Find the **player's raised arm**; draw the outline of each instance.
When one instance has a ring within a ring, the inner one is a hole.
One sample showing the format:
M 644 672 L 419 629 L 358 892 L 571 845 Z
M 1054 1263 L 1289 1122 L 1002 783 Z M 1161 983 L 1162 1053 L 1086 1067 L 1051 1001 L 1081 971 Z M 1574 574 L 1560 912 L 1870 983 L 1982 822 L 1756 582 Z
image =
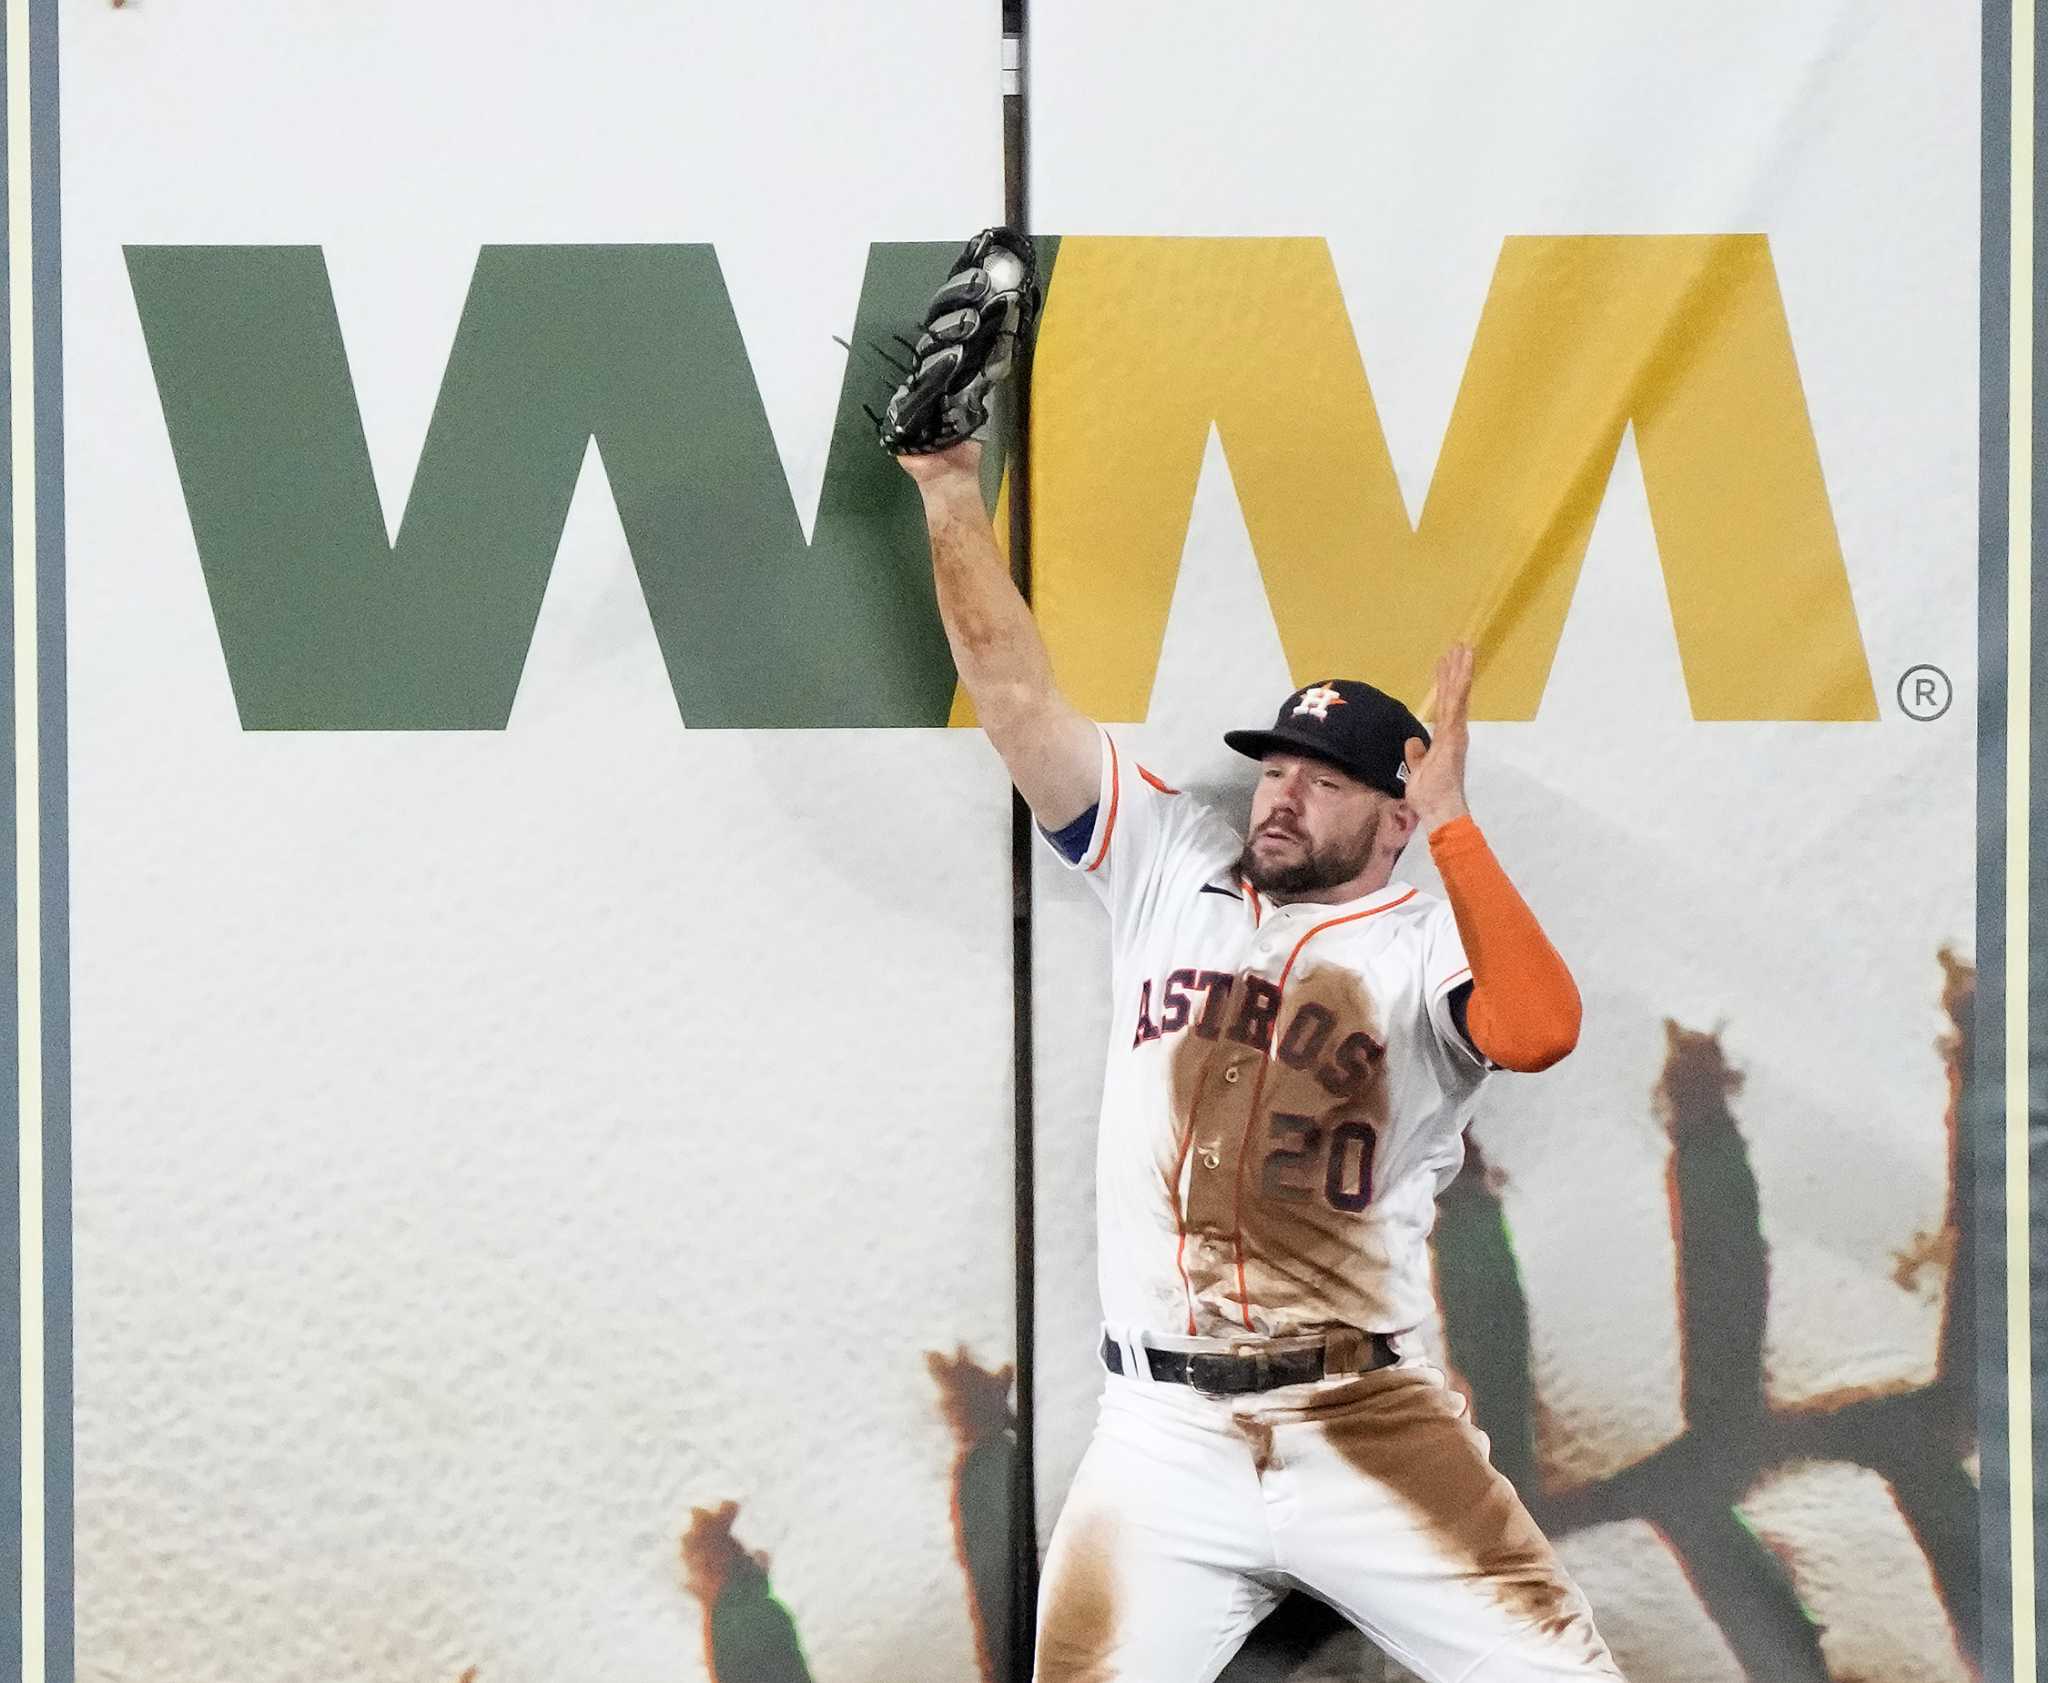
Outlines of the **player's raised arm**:
M 1442 878 L 1473 976 L 1470 992 L 1458 1005 L 1460 1027 L 1477 1050 L 1501 1067 L 1531 1073 L 1551 1066 L 1575 1049 L 1581 1026 L 1583 1004 L 1571 972 L 1506 874 L 1467 809 L 1464 788 L 1468 704 L 1475 664 L 1474 650 L 1459 643 L 1440 660 L 1436 672 L 1434 737 L 1428 746 L 1413 738 L 1406 746 L 1407 796 Z
M 1067 702 L 1056 686 L 1045 643 L 1001 556 L 983 503 L 979 477 L 980 446 L 969 441 L 937 454 L 902 459 L 924 498 L 939 608 L 959 674 L 988 736 L 1039 822 L 1055 832 L 1074 820 L 1098 799 L 1100 749 L 1096 726 Z
M 981 449 L 974 436 L 987 422 L 987 398 L 1009 369 L 1019 338 L 1028 333 L 1039 302 L 1031 242 L 1008 229 L 991 229 L 968 243 L 929 306 L 914 351 L 915 363 L 878 420 L 880 438 L 917 484 L 925 506 L 940 614 L 957 668 L 983 727 L 1038 821 L 1051 831 L 1064 829 L 1098 801 L 1101 751 L 1097 728 L 1059 694 L 1042 637 L 998 550 L 979 484 Z

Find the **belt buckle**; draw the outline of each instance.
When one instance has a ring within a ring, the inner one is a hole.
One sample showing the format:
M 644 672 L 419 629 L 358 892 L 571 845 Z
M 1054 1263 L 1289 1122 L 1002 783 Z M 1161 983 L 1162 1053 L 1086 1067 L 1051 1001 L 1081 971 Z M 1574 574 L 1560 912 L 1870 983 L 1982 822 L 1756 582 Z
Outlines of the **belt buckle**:
M 1188 1359 L 1188 1384 L 1200 1394 L 1214 1399 L 1262 1391 L 1270 1386 L 1269 1359 L 1263 1346 L 1238 1346 L 1229 1352 L 1194 1352 Z M 1217 1382 L 1205 1383 L 1202 1377 L 1206 1363 L 1207 1371 Z

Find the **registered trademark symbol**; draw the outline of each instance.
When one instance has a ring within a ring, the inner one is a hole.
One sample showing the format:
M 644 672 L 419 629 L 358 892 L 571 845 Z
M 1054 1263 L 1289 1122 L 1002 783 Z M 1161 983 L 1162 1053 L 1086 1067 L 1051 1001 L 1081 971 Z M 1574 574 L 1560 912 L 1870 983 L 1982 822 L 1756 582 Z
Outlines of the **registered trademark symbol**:
M 1953 686 L 1945 671 L 1931 664 L 1922 663 L 1910 667 L 1900 678 L 1896 693 L 1898 704 L 1907 716 L 1921 722 L 1937 720 L 1948 711 L 1953 699 Z

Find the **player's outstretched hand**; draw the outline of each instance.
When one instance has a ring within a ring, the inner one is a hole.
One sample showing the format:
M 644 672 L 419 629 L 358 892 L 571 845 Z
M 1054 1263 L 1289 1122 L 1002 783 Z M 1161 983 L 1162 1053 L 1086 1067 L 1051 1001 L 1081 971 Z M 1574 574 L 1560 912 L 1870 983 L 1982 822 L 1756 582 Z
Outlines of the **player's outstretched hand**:
M 1437 662 L 1433 694 L 1432 740 L 1426 750 L 1420 738 L 1410 738 L 1403 749 L 1408 772 L 1405 796 L 1425 835 L 1469 811 L 1465 798 L 1464 773 L 1468 742 L 1467 713 L 1475 666 L 1475 652 L 1469 644 L 1455 643 Z

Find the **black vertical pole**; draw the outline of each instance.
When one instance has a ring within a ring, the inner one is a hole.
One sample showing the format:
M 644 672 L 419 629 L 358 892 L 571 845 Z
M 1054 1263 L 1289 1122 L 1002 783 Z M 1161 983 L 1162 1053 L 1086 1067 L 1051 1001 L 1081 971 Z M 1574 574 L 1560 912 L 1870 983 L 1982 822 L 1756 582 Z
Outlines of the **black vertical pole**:
M 1008 1639 L 1009 1679 L 1020 1683 L 1032 1676 L 1038 1564 L 1034 1445 L 1035 1235 L 1032 817 L 1021 796 L 1013 793 L 1011 823 L 1012 929 L 1013 935 L 1015 1300 L 1017 1444 L 1012 1487 L 1013 1576 Z M 1029 232 L 1027 93 L 1024 76 L 1027 29 L 1027 0 L 1003 0 L 1003 121 L 1005 164 L 1005 222 L 1021 231 Z M 1009 543 L 1013 575 L 1027 603 L 1031 601 L 1029 460 L 1030 354 L 1026 346 L 1015 370 L 1009 417 Z
M 2014 1587 L 2010 1504 L 2005 1158 L 2006 679 L 2009 648 L 2007 599 L 2010 421 L 2012 177 L 2013 22 L 2011 0 L 1985 0 L 1983 8 L 1979 368 L 1980 388 L 1979 546 L 1977 959 L 1979 968 L 1972 1067 L 1966 1073 L 1964 1116 L 1975 1172 L 1979 1324 L 1977 1388 L 1984 1499 L 1980 1509 L 1984 1676 L 2034 1683 L 2014 1676 Z
M 2048 773 L 2048 742 L 2044 742 L 2042 697 L 2047 686 L 2039 653 L 2048 606 L 2048 571 L 2042 564 L 2044 530 L 2048 530 L 2048 288 L 2042 283 L 2048 256 L 2048 223 L 2042 208 L 2048 196 L 2048 123 L 2044 123 L 2042 88 L 2048 73 L 2048 32 L 2037 17 L 2031 24 L 2033 54 L 2032 105 L 2024 117 L 2031 129 L 2034 178 L 2031 196 L 2032 261 L 2031 504 L 2029 511 L 2028 643 L 2036 652 L 2030 665 L 2029 765 L 2012 769 L 2027 790 L 2026 812 L 2019 816 L 2028 887 L 2028 997 L 2024 1003 L 2027 1045 L 2028 1265 L 2022 1290 L 2027 1290 L 2034 1456 L 2041 1461 L 2044 1398 L 2048 1398 L 2048 1198 L 2048 997 L 2044 958 L 2048 941 L 2048 857 L 2040 847 L 2039 818 L 2044 809 L 2043 779 Z M 2048 1553 L 2040 1545 L 2048 1519 L 2048 1479 L 2036 1472 L 2032 1509 L 2034 1582 L 2016 1589 L 2033 1599 L 2036 1622 L 2048 1590 Z

